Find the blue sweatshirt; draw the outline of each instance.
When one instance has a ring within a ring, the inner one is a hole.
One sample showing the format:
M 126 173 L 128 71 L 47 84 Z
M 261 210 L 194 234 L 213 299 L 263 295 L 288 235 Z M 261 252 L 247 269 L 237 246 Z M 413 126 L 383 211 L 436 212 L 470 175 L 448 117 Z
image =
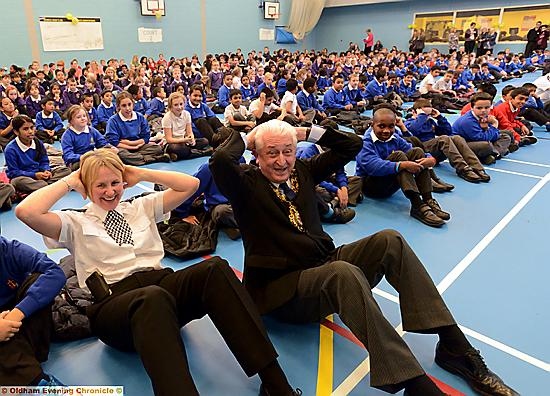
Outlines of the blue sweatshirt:
M 350 102 L 353 106 L 357 106 L 357 102 L 362 101 L 363 97 L 359 88 L 352 89 L 348 83 L 343 89 L 343 91 L 347 96 Z
M 243 101 L 244 100 L 249 100 L 249 101 L 256 97 L 256 92 L 253 86 L 251 85 L 250 85 L 247 87 L 246 88 L 243 84 L 240 89 L 241 91 Z
M 78 133 L 71 128 L 68 128 L 64 133 L 61 139 L 62 152 L 63 152 L 62 156 L 66 165 L 70 165 L 79 162 L 82 155 L 89 151 L 91 151 L 95 148 L 100 148 L 108 145 L 107 141 L 99 131 L 92 127 L 88 127 L 88 132 L 84 132 Z
M 494 142 L 499 138 L 500 134 L 499 130 L 493 126 L 489 125 L 487 129 L 484 129 L 480 126 L 479 121 L 473 114 L 471 110 L 453 122 L 452 129 L 453 134 L 462 136 L 467 142 L 474 141 L 487 141 Z
M 230 88 L 228 88 L 225 84 L 220 87 L 220 88 L 218 92 L 218 106 L 224 108 L 228 106 L 230 102 L 230 95 L 229 97 Z
M 424 142 L 432 139 L 437 136 L 446 135 L 452 135 L 452 127 L 446 118 L 440 114 L 437 118 L 437 122 L 426 114 L 418 114 L 416 119 L 410 118 L 404 122 L 407 130 Z
M 208 163 L 203 163 L 193 176 L 199 179 L 200 183 L 196 192 L 179 206 L 175 210 L 178 217 L 185 217 L 189 216 L 190 209 L 194 201 L 202 194 L 204 194 L 204 206 L 207 211 L 211 210 L 216 205 L 229 203 L 229 200 L 220 192 L 213 179 Z M 244 158 L 241 157 L 242 161 L 240 162 L 244 163 Z
M 135 101 L 133 110 L 136 112 L 142 114 L 140 115 L 145 115 L 146 112 L 148 108 L 148 106 L 147 102 L 145 98 L 141 98 L 141 99 Z
M 388 156 L 395 151 L 402 151 L 406 153 L 412 149 L 412 145 L 401 137 L 395 134 L 387 141 L 378 140 L 374 141 L 372 135 L 375 135 L 371 127 L 365 133 L 363 137 L 363 146 L 356 158 L 356 175 L 360 177 L 373 176 L 387 176 L 397 174 L 398 170 L 395 162 L 387 160 Z
M 200 118 L 208 118 L 216 116 L 212 110 L 208 106 L 202 102 L 199 107 L 192 107 L 191 102 L 187 102 L 185 109 L 190 113 L 192 121 L 192 128 L 194 136 L 198 138 L 203 137 L 202 135 L 196 126 L 196 121 Z
M 302 90 L 296 94 L 298 104 L 303 111 L 310 109 L 314 109 L 320 112 L 324 112 L 324 108 L 319 103 L 315 95 L 313 94 L 308 94 Z
M 90 119 L 91 125 L 95 128 L 98 126 L 99 122 L 98 118 L 97 111 L 93 106 L 88 112 L 88 115 Z
M 107 124 L 105 138 L 113 146 L 117 147 L 121 140 L 125 139 L 133 141 L 143 139 L 146 144 L 149 143 L 150 135 L 150 131 L 149 126 L 144 116 L 139 113 L 133 112 L 132 120 L 127 121 L 123 121 L 118 113 L 109 119 Z
M 110 107 L 106 107 L 106 106 L 103 102 L 98 106 L 97 111 L 97 115 L 98 123 L 106 123 L 109 119 L 111 117 L 115 114 L 116 110 L 116 108 L 112 103 Z
M 161 117 L 164 115 L 166 108 L 163 100 L 157 97 L 155 97 L 148 102 L 148 107 L 145 113 L 146 116 L 155 115 Z
M 335 173 L 336 185 L 328 181 L 323 181 L 318 185 L 324 188 L 328 191 L 332 193 L 336 193 L 340 187 L 348 187 L 348 180 L 345 171 L 344 167 L 340 167 Z M 296 157 L 302 159 L 314 157 L 320 153 L 318 146 L 314 144 L 309 145 L 304 147 L 302 146 L 297 148 Z
M 381 84 L 375 79 L 373 80 L 367 84 L 366 91 L 366 98 L 370 100 L 374 98 L 376 96 L 385 96 L 387 93 L 387 86 L 385 82 Z
M 317 80 L 317 86 L 319 90 L 323 91 L 326 89 L 331 87 L 332 85 L 332 79 L 328 77 L 324 76 L 320 76 Z
M 25 151 L 22 151 L 18 144 L 19 140 L 18 137 L 7 144 L 4 152 L 7 168 L 6 173 L 9 179 L 12 179 L 21 176 L 29 177 L 35 179 L 35 173 L 43 171 L 50 170 L 49 160 L 44 146 L 42 142 L 36 138 L 34 140 L 35 148 L 29 148 Z M 38 151 L 43 154 L 39 156 Z
M 329 90 L 325 92 L 323 99 L 323 107 L 327 109 L 344 109 L 344 107 L 350 103 L 349 99 L 343 91 L 337 92 L 332 86 Z
M 42 110 L 41 103 L 42 98 L 40 95 L 37 101 L 33 100 L 31 96 L 28 96 L 25 101 L 27 115 L 31 118 L 35 119 L 37 114 L 38 113 Z
M 405 85 L 403 81 L 401 81 L 399 85 L 398 92 L 397 92 L 400 96 L 409 97 L 413 96 L 417 91 L 416 88 L 416 82 L 414 79 L 409 86 Z
M 0 235 L 0 306 L 4 306 L 14 299 L 20 286 L 31 273 L 40 273 L 39 277 L 30 287 L 23 298 L 15 307 L 22 311 L 26 318 L 30 316 L 35 312 L 51 303 L 65 284 L 66 278 L 61 268 L 44 254 L 29 246 L 14 240 L 10 241 Z
M 57 112 L 52 112 L 52 117 L 50 118 L 45 117 L 44 112 L 40 111 L 36 116 L 36 130 L 40 131 L 49 130 L 53 130 L 57 132 L 63 129 L 63 122 L 61 118 Z

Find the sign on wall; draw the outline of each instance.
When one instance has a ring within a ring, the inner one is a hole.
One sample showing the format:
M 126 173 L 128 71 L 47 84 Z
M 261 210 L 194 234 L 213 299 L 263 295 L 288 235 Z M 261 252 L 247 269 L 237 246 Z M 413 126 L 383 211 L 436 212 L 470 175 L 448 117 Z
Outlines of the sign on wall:
M 104 49 L 102 29 L 100 18 L 92 18 L 82 17 L 69 19 L 66 17 L 39 17 L 39 23 L 42 41 L 44 51 L 66 51 L 89 50 L 100 50 Z

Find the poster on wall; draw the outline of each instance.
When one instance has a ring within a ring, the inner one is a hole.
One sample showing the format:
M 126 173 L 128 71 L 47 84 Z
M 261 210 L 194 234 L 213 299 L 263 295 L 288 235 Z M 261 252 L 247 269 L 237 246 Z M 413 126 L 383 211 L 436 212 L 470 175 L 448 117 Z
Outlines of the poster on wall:
M 544 25 L 550 23 L 550 6 L 546 5 L 547 6 L 536 6 L 524 7 L 504 8 L 503 12 L 500 32 L 499 37 L 499 41 L 505 41 L 509 42 L 518 41 L 526 41 L 526 37 L 529 30 L 534 27 L 537 21 L 541 21 Z
M 70 18 L 66 17 L 40 17 L 39 21 L 42 43 L 44 51 L 66 51 L 89 50 L 100 50 L 104 49 L 102 30 L 100 18 L 74 17 Z
M 415 15 L 414 26 L 417 29 L 421 29 L 424 31 L 426 39 L 425 41 L 430 43 L 447 42 L 449 31 L 452 26 L 454 13 L 452 12 L 445 12 L 441 13 L 429 13 L 417 14 Z

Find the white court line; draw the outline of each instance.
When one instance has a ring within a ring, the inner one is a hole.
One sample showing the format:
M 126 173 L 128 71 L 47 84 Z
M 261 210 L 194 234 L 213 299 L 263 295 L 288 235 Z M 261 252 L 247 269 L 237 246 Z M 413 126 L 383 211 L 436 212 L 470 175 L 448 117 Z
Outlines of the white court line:
M 550 168 L 550 165 L 532 162 L 517 160 L 506 158 L 502 158 L 501 161 L 503 161 L 517 163 L 535 166 L 547 168 Z
M 495 168 L 491 168 L 487 167 L 486 170 L 509 174 L 526 177 L 537 179 L 541 179 L 544 177 L 523 173 L 517 172 L 501 169 Z
M 451 271 L 437 286 L 438 291 L 442 294 L 447 290 L 492 241 L 493 241 L 536 194 L 543 187 L 550 181 L 550 173 L 548 173 L 532 188 L 524 196 L 497 224 Z M 548 364 L 480 334 L 472 330 L 468 329 L 471 336 L 494 347 L 495 348 L 527 362 L 531 364 L 539 362 L 543 365 L 535 364 L 536 367 L 546 369 Z M 362 369 L 356 369 L 346 378 L 342 382 L 334 391 L 332 395 L 346 395 L 357 386 L 357 384 L 370 372 L 366 368 L 367 361 L 370 362 L 368 356 L 360 365 Z M 396 297 L 381 290 L 377 289 L 374 293 L 395 302 Z M 402 323 L 397 326 L 396 330 L 402 337 L 404 333 Z M 514 351 L 518 353 L 510 353 Z
M 149 187 L 144 185 L 145 184 L 139 183 L 137 183 L 136 186 L 146 191 L 151 192 L 155 192 L 154 188 Z
M 523 197 L 491 230 L 449 273 L 438 285 L 437 288 L 442 295 L 452 284 L 485 249 L 504 229 L 537 193 L 539 191 L 550 181 L 550 173 L 548 173 L 534 186 Z
M 484 335 L 466 327 L 461 325 L 459 325 L 462 331 L 467 335 L 510 355 L 539 368 L 545 371 L 550 372 L 550 363 L 545 362 L 526 354 L 496 340 L 490 338 Z
M 482 334 L 466 327 L 462 325 L 458 325 L 466 335 L 467 335 L 499 350 L 545 371 L 550 372 L 550 364 L 527 354 L 507 345 Z M 399 304 L 399 300 L 397 296 L 376 288 L 372 292 L 394 303 Z

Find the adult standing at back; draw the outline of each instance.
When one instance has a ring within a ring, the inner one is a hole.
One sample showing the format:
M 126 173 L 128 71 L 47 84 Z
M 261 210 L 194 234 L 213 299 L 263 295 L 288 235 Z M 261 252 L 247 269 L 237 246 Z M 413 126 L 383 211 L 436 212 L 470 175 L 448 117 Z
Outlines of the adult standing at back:
M 542 23 L 541 21 L 537 21 L 535 27 L 532 28 L 528 31 L 527 36 L 527 42 L 524 53 L 524 56 L 529 57 L 533 51 L 537 48 L 537 42 L 539 35 L 541 29 Z
M 456 30 L 456 28 L 452 27 L 450 31 L 448 36 L 449 54 L 454 53 L 452 52 L 457 52 L 459 48 L 459 36 Z
M 465 52 L 468 54 L 472 53 L 474 50 L 476 43 L 478 39 L 479 31 L 476 27 L 476 22 L 471 22 L 470 27 L 466 30 L 465 35 Z
M 366 30 L 366 36 L 363 40 L 365 47 L 364 46 L 364 51 L 366 55 L 370 54 L 372 52 L 372 48 L 374 44 L 374 36 L 370 28 Z

